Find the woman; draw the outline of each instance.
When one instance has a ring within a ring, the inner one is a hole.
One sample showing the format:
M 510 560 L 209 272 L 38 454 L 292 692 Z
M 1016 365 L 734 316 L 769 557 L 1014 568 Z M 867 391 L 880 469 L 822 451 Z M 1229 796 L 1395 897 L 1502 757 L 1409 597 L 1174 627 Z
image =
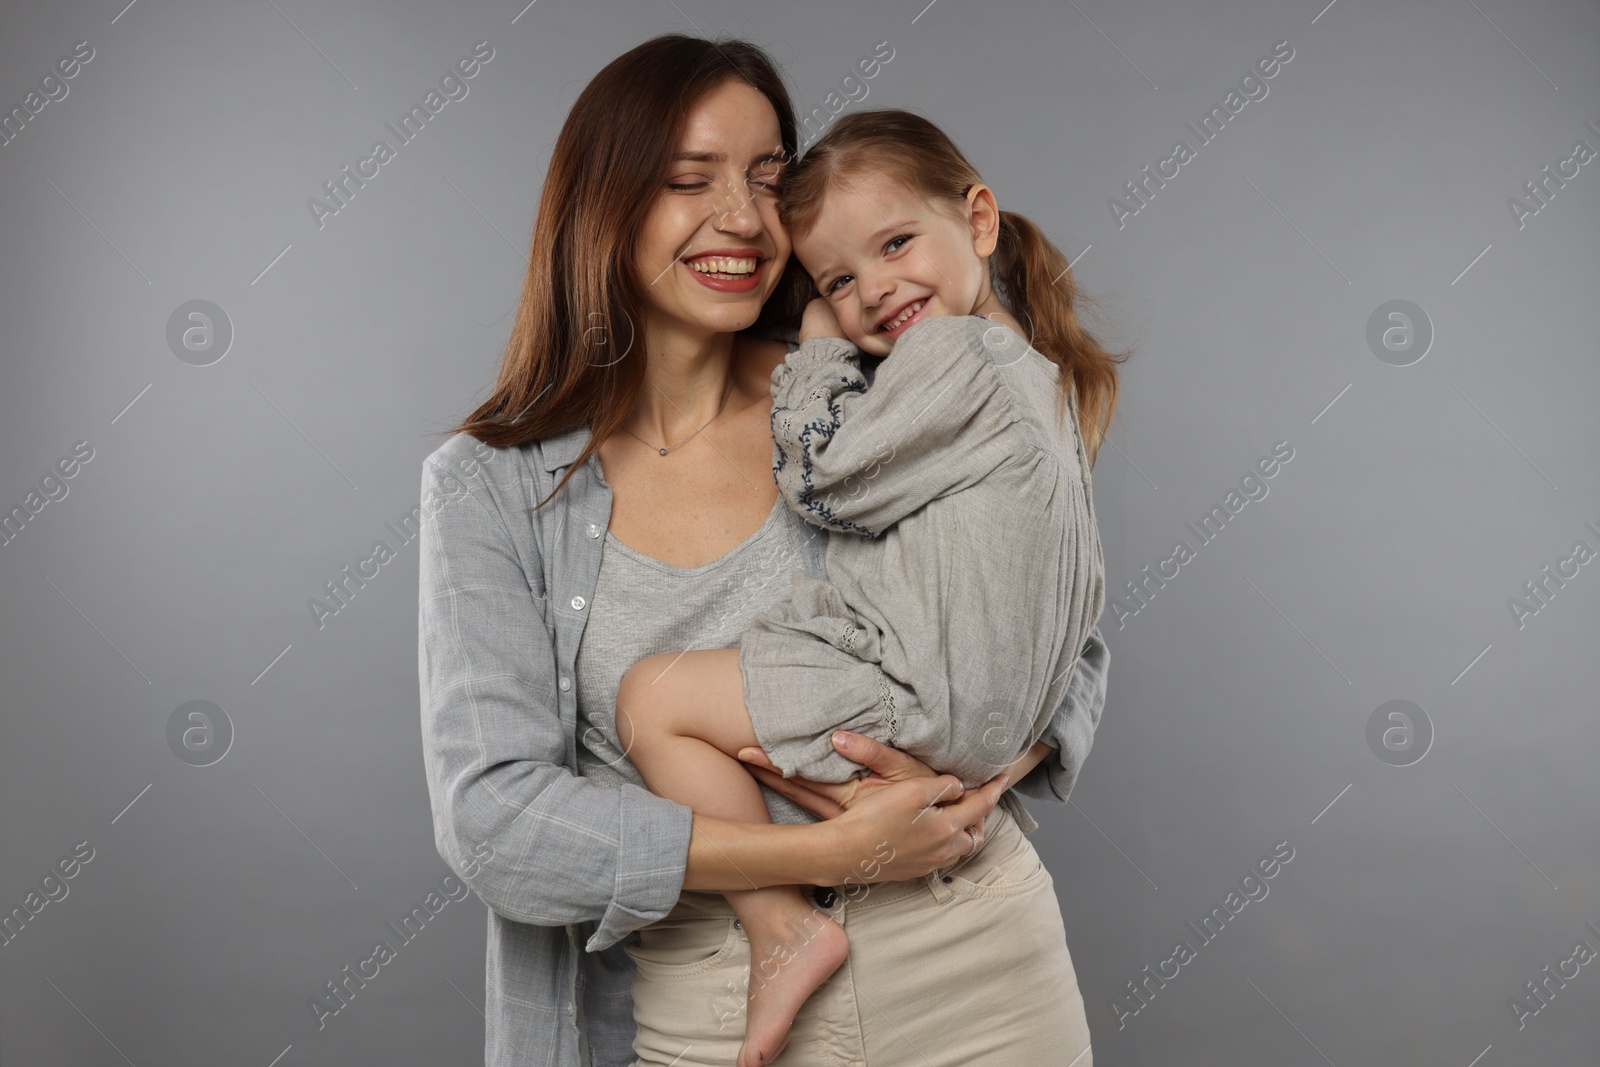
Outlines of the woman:
M 781 505 L 771 473 L 770 378 L 787 347 L 757 332 L 797 310 L 805 294 L 776 214 L 776 187 L 796 145 L 792 105 L 771 60 L 752 44 L 668 36 L 649 41 L 609 64 L 582 93 L 557 140 L 541 199 L 521 301 L 495 391 L 424 464 L 419 663 L 425 760 L 439 851 L 488 905 L 487 1064 L 733 1063 L 744 992 L 723 986 L 749 968 L 748 948 L 720 891 L 788 883 L 818 886 L 815 901 L 851 930 L 851 957 L 806 1004 L 779 1063 L 1090 1063 L 1088 1033 L 1050 879 L 1022 832 L 1036 827 L 999 776 L 977 791 L 861 736 L 839 750 L 878 773 L 861 781 L 826 786 L 754 771 L 768 787 L 772 826 L 719 821 L 649 793 L 615 739 L 614 694 L 624 670 L 643 655 L 670 648 L 731 646 L 754 614 L 781 596 L 796 565 L 821 576 L 822 536 Z M 1095 632 L 1048 735 L 1014 762 L 1010 776 L 1030 795 L 1064 799 L 1088 750 L 1103 698 L 1106 648 Z

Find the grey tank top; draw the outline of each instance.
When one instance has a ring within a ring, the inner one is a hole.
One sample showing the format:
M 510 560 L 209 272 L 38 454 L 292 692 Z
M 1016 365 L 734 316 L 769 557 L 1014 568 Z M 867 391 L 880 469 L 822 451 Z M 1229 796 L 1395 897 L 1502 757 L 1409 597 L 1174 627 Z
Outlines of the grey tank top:
M 577 754 L 580 772 L 597 784 L 617 786 L 626 781 L 643 787 L 643 779 L 618 744 L 614 704 L 622 676 L 636 661 L 652 654 L 685 650 L 735 647 L 756 613 L 790 594 L 795 568 L 823 578 L 827 535 L 789 510 L 780 494 L 760 528 L 720 558 L 695 567 L 677 567 L 634 550 L 606 532 L 600 570 L 576 660 L 578 720 Z M 818 817 L 764 786 L 763 794 L 774 823 L 818 822 Z

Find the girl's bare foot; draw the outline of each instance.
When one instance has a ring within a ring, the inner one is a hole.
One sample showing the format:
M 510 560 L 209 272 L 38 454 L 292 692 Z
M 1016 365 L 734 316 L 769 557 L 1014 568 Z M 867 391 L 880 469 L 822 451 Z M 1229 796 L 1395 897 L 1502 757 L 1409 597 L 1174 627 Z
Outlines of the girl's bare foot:
M 752 968 L 749 988 L 745 1037 L 738 1054 L 737 1067 L 766 1067 L 785 1049 L 793 1020 L 806 999 L 843 963 L 848 953 L 848 937 L 844 929 L 830 918 L 806 905 L 786 927 L 773 931 L 746 929 L 750 937 Z

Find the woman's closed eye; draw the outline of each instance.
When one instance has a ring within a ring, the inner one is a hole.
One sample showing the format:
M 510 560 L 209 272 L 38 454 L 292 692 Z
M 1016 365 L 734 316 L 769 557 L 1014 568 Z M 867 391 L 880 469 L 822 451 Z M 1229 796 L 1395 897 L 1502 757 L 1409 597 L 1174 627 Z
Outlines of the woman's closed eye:
M 702 176 L 692 176 L 684 175 L 667 182 L 667 188 L 679 191 L 699 191 L 714 187 L 731 189 L 732 186 L 720 179 L 715 179 Z
M 782 178 L 781 171 L 766 171 L 745 177 L 745 183 L 760 192 L 775 194 L 781 190 Z M 704 177 L 682 176 L 667 183 L 667 187 L 672 190 L 684 192 L 700 191 L 721 183 Z

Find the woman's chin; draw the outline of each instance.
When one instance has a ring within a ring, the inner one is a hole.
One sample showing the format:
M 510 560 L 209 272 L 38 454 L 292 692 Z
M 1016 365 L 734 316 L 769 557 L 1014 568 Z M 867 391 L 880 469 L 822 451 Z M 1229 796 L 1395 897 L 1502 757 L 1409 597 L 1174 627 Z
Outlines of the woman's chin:
M 695 315 L 697 323 L 713 333 L 732 333 L 747 329 L 757 321 L 765 302 L 765 297 L 752 294 L 749 298 L 736 301 L 724 301 L 698 308 Z
M 761 305 L 757 304 L 747 308 L 743 307 L 723 309 L 720 314 L 707 318 L 706 327 L 716 333 L 736 333 L 752 327 L 760 316 Z
M 761 305 L 752 301 L 711 305 L 698 301 L 688 306 L 681 303 L 671 306 L 646 307 L 649 324 L 645 333 L 652 333 L 657 327 L 678 335 L 711 335 L 736 333 L 749 328 L 759 317 Z

